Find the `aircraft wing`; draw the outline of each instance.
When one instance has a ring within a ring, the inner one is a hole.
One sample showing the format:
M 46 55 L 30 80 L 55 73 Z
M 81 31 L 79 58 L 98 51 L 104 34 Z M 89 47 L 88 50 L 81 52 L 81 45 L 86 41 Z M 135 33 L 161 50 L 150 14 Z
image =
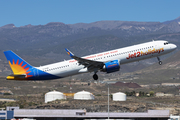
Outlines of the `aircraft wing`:
M 75 56 L 74 54 L 67 49 L 65 49 L 70 56 L 72 58 L 78 61 L 78 63 L 83 65 L 89 69 L 92 69 L 97 68 L 95 69 L 99 68 L 97 69 L 102 69 L 102 68 L 104 64 L 104 62 L 96 61 L 91 60 L 82 58 L 80 57 Z

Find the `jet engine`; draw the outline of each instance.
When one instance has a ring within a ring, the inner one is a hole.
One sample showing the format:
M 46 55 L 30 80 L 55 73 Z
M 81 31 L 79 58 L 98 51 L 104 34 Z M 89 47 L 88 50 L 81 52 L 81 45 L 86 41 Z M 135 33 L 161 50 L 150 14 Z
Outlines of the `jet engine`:
M 119 60 L 115 60 L 105 63 L 102 69 L 103 72 L 111 73 L 114 72 L 119 71 L 120 67 L 120 63 Z

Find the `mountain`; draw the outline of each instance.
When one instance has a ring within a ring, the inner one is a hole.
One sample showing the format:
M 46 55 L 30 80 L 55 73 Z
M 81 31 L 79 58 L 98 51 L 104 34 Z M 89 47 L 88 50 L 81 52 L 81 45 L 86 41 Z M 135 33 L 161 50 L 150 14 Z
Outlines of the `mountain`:
M 177 22 L 173 21 L 168 24 L 158 22 L 154 22 L 116 21 L 97 21 L 99 22 L 88 23 L 66 24 L 59 22 L 52 22 L 45 25 L 40 25 L 34 26 L 30 24 L 16 28 L 14 24 L 10 24 L 0 27 L 0 52 L 7 50 L 12 50 L 19 55 L 28 62 L 34 66 L 38 66 L 61 61 L 65 59 L 70 59 L 64 49 L 65 48 L 69 49 L 78 56 L 82 56 L 108 50 L 115 49 L 127 46 L 149 41 L 153 40 L 162 39 L 167 40 L 179 46 L 180 44 L 179 37 L 180 39 L 180 26 Z M 134 67 L 127 65 L 121 72 L 126 72 L 139 70 L 146 67 L 155 62 L 155 61 L 151 59 L 147 61 L 143 61 L 141 65 L 134 63 Z M 7 64 L 6 59 L 2 52 L 0 55 L 0 75 L 7 75 L 11 71 Z
M 174 22 L 178 23 L 179 25 L 180 23 L 180 16 L 176 18 L 176 19 L 168 21 L 163 22 L 164 24 L 168 24 Z
M 16 26 L 13 24 L 8 24 L 6 25 L 5 25 L 1 27 L 0 26 L 0 30 L 3 29 L 12 29 Z
M 142 30 L 149 27 L 149 29 L 153 29 L 153 26 L 160 26 L 164 25 L 159 22 L 135 22 L 131 21 L 133 22 L 129 21 L 97 21 L 99 22 L 87 23 L 83 23 L 71 24 L 73 25 L 69 24 L 69 26 L 70 26 L 74 29 L 87 29 L 95 27 L 106 30 L 119 29 L 125 29 L 123 30 L 132 29 L 130 28 L 135 27 L 137 29 L 142 29 Z M 140 28 L 143 27 L 145 28 Z

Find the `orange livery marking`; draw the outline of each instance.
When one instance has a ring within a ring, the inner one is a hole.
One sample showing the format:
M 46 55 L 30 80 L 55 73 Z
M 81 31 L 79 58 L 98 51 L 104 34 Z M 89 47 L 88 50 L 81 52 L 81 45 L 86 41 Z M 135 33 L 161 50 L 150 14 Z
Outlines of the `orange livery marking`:
M 164 48 L 157 49 L 153 48 L 155 49 L 150 50 L 152 49 L 147 50 L 149 51 L 143 52 L 144 51 L 139 52 L 139 51 L 133 54 L 129 54 L 128 57 L 125 58 L 127 59 L 139 57 L 146 55 L 157 53 L 159 54 L 160 53 L 164 51 Z
M 11 62 L 9 61 L 9 64 L 12 69 L 12 70 L 14 74 L 21 75 L 21 74 L 26 74 L 26 78 L 28 78 L 28 77 L 32 77 L 33 75 L 28 75 L 31 71 L 28 71 L 29 70 L 29 67 L 25 68 L 27 64 L 24 65 L 24 66 L 21 65 L 23 64 L 23 61 L 19 64 L 19 58 L 16 63 L 15 62 L 13 58 L 13 63 L 11 64 Z M 27 72 L 28 71 L 28 72 Z

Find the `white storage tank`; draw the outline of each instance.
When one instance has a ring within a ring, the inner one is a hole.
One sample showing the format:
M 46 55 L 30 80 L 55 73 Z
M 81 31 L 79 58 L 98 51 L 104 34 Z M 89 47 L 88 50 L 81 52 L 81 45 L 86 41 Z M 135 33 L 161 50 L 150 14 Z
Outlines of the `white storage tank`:
M 45 94 L 45 103 L 52 101 L 54 101 L 58 99 L 58 100 L 65 99 L 66 99 L 66 97 L 63 93 L 56 91 L 52 91 Z
M 114 93 L 113 96 L 113 101 L 126 101 L 126 94 L 121 92 L 116 92 L 118 93 Z
M 83 100 L 93 100 L 94 99 L 94 95 L 91 93 L 86 91 L 82 91 L 80 92 L 76 92 L 78 93 L 74 94 L 74 99 Z

